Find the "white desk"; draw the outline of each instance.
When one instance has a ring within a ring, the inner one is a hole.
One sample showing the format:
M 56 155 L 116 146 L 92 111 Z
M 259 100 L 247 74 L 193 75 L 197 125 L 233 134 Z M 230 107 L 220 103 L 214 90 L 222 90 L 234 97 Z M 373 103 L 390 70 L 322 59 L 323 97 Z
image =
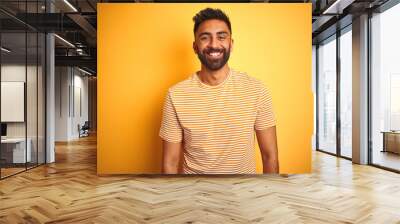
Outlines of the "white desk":
M 4 139 L 1 139 L 1 144 L 7 147 L 14 145 L 13 149 L 12 147 L 13 154 L 12 152 L 13 157 L 12 162 L 15 163 L 20 163 L 31 162 L 31 146 L 32 142 L 30 138 L 27 138 L 27 146 L 26 155 L 25 152 L 25 138 L 8 138 Z

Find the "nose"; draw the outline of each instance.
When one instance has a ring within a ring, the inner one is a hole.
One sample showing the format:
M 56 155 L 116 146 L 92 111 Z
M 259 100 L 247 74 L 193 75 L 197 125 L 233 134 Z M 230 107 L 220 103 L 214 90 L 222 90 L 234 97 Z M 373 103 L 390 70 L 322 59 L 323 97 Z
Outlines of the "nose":
M 210 47 L 214 48 L 214 49 L 218 48 L 218 41 L 217 37 L 212 37 L 210 43 Z

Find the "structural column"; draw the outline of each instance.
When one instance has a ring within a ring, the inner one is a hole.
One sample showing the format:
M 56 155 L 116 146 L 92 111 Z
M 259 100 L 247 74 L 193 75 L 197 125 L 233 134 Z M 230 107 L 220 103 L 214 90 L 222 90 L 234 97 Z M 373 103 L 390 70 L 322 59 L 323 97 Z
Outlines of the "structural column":
M 353 97 L 352 102 L 352 162 L 359 164 L 368 164 L 368 29 L 368 14 L 363 14 L 360 16 L 353 19 L 352 28 L 352 65 L 352 93 Z
M 55 45 L 54 34 L 48 33 L 46 36 L 46 163 L 50 163 L 55 162 L 55 147 L 54 143 L 55 127 Z M 46 1 L 46 12 L 54 12 L 54 7 L 51 1 Z

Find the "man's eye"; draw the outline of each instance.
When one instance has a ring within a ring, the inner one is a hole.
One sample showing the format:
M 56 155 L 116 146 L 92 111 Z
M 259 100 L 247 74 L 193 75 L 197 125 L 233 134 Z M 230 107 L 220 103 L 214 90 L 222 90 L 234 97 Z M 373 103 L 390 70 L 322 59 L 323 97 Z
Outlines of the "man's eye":
M 219 38 L 218 36 L 219 40 L 225 40 L 226 38 L 226 36 L 219 36 Z
M 199 38 L 201 39 L 200 40 L 204 41 L 208 39 L 208 37 L 204 36 Z

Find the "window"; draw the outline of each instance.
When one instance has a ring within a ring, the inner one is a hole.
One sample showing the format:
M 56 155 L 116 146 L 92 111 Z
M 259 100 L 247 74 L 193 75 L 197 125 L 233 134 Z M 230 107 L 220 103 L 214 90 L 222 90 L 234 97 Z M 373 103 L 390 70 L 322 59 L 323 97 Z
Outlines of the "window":
M 333 36 L 319 46 L 318 49 L 318 101 L 318 149 L 324 151 L 332 153 L 336 153 L 336 36 Z
M 373 164 L 397 170 L 400 170 L 400 82 L 400 65 L 399 61 L 400 43 L 400 33 L 398 29 L 398 23 L 400 20 L 400 4 L 399 4 L 379 14 L 374 14 L 371 20 L 371 103 L 371 137 L 372 143 L 371 162 Z
M 345 157 L 352 158 L 352 37 L 351 26 L 347 27 L 349 28 L 344 29 L 340 37 L 340 123 L 340 154 Z

